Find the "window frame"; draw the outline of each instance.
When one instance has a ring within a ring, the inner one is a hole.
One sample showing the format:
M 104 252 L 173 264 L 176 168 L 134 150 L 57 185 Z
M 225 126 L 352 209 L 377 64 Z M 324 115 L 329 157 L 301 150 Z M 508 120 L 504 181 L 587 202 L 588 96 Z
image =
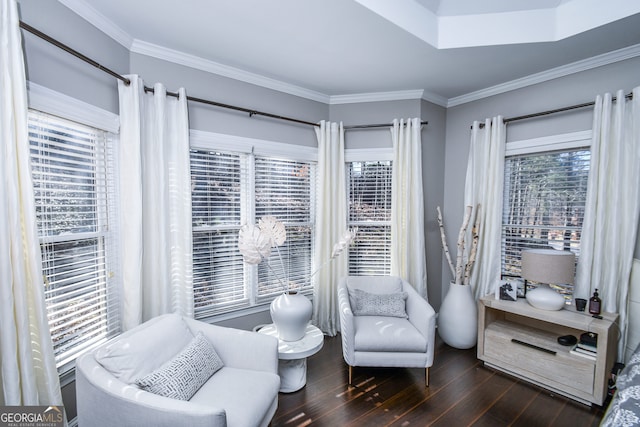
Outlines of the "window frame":
M 345 150 L 345 162 L 346 208 L 347 228 L 359 227 L 357 242 L 363 240 L 365 235 L 365 229 L 370 226 L 383 226 L 388 228 L 386 235 L 388 239 L 388 245 L 391 246 L 391 213 L 388 220 L 380 221 L 352 221 L 350 213 L 350 176 L 349 172 L 351 164 L 355 162 L 389 162 L 391 170 L 388 185 L 392 192 L 393 150 L 390 146 L 389 148 L 359 149 L 351 149 Z M 354 265 L 354 247 L 351 246 L 347 254 L 347 267 L 349 275 L 355 275 L 357 269 L 362 269 Z M 391 253 L 384 260 L 384 266 L 381 271 L 368 271 L 362 272 L 359 274 L 368 274 L 389 275 L 391 266 Z M 391 193 L 388 198 L 391 199 Z
M 535 155 L 541 155 L 566 152 L 577 150 L 590 151 L 592 131 L 587 129 L 586 131 L 581 131 L 536 138 L 507 142 L 504 159 L 505 167 L 504 193 L 502 206 L 501 219 L 501 265 L 500 270 L 502 275 L 506 277 L 519 276 L 519 271 L 507 271 L 505 231 L 505 222 L 506 216 L 505 211 L 508 198 L 508 182 L 506 178 L 507 169 L 506 167 L 509 157 Z M 572 294 L 573 286 L 567 286 L 562 289 L 562 292 L 568 295 Z M 579 256 L 579 250 L 576 254 L 576 263 L 578 262 Z M 520 262 L 520 256 L 515 261 Z M 591 164 L 591 158 L 588 163 Z
M 246 156 L 245 161 L 241 160 L 242 167 L 250 168 L 242 173 L 250 182 L 240 183 L 245 193 L 241 201 L 242 218 L 237 228 L 246 223 L 257 223 L 255 204 L 255 165 L 254 158 L 259 157 L 273 157 L 290 161 L 310 162 L 317 165 L 317 148 L 266 140 L 237 136 L 191 129 L 190 134 L 190 149 L 195 150 L 204 150 L 238 154 Z M 231 319 L 254 313 L 265 311 L 271 302 L 277 295 L 265 296 L 258 295 L 258 266 L 248 265 L 243 263 L 245 292 L 247 292 L 247 303 L 228 309 L 214 310 L 201 309 L 200 314 L 196 313 L 196 319 L 207 321 L 218 321 Z M 314 167 L 312 172 L 313 176 L 310 187 L 311 197 L 312 233 L 310 269 L 313 272 L 313 250 L 315 246 L 315 216 L 317 181 Z M 309 288 L 302 292 L 312 298 L 312 289 Z M 230 227 L 236 229 L 236 225 Z
M 62 385 L 67 384 L 73 380 L 75 369 L 75 358 L 106 341 L 121 332 L 119 307 L 121 281 L 118 272 L 120 268 L 117 252 L 118 242 L 117 218 L 116 213 L 119 208 L 118 191 L 115 185 L 115 178 L 118 166 L 115 158 L 115 151 L 119 142 L 119 116 L 113 113 L 85 102 L 31 82 L 27 82 L 29 111 L 35 111 L 67 121 L 73 122 L 105 132 L 105 150 L 111 150 L 111 155 L 104 159 L 107 176 L 107 182 L 101 182 L 97 187 L 106 188 L 99 196 L 99 203 L 106 203 L 107 207 L 105 211 L 106 215 L 98 217 L 99 226 L 97 231 L 88 233 L 74 233 L 76 239 L 72 239 L 70 235 L 39 238 L 41 244 L 47 245 L 64 242 L 83 240 L 87 238 L 97 238 L 109 243 L 103 245 L 105 261 L 108 307 L 112 310 L 105 321 L 114 327 L 110 332 L 108 337 L 104 337 L 85 346 L 76 354 L 72 358 L 61 364 L 56 363 Z M 43 258 L 43 274 L 47 262 Z M 110 223 L 108 218 L 112 218 Z

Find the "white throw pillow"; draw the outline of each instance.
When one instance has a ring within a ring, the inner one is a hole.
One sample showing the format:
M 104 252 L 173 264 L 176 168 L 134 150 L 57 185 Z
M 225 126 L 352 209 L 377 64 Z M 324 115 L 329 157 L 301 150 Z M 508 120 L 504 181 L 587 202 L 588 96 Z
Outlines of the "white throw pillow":
M 389 294 L 374 294 L 363 291 L 359 289 L 354 289 L 349 292 L 353 300 L 352 305 L 352 310 L 355 316 L 382 316 L 408 318 L 406 311 L 406 300 L 409 295 L 405 292 L 400 292 Z
M 96 351 L 95 355 L 96 361 L 117 378 L 127 384 L 133 384 L 135 379 L 154 371 L 176 355 L 188 345 L 194 336 L 180 315 L 174 314 L 169 314 L 154 318 L 122 334 Z
M 196 336 L 188 346 L 174 358 L 157 370 L 135 381 L 140 388 L 146 391 L 166 397 L 187 401 L 204 385 L 213 374 L 223 367 L 223 363 L 210 342 L 199 331 Z

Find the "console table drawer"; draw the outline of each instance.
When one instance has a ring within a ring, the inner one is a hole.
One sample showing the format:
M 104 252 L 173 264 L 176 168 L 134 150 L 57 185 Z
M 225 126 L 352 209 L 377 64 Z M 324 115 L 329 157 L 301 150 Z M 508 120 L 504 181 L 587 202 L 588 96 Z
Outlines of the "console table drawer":
M 537 329 L 504 321 L 495 321 L 488 325 L 484 332 L 484 356 L 504 365 L 508 365 L 510 370 L 516 373 L 536 378 L 538 381 L 551 382 L 557 387 L 577 389 L 583 392 L 592 393 L 595 373 L 595 362 L 569 353 L 570 347 L 558 345 L 556 336 Z

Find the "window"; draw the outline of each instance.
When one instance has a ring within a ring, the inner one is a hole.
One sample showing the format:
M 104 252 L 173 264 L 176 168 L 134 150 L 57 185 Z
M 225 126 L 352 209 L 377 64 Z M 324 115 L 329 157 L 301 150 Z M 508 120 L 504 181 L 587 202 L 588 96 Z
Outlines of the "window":
M 588 148 L 588 141 L 581 140 L 574 143 L 574 147 L 566 148 L 556 151 L 546 151 L 530 153 L 507 154 L 505 162 L 505 184 L 502 229 L 502 274 L 520 276 L 520 258 L 522 249 L 531 248 L 552 248 L 560 250 L 570 250 L 579 256 L 581 232 L 583 222 L 590 161 L 590 152 Z
M 310 278 L 313 255 L 314 218 L 315 208 L 311 187 L 315 185 L 315 169 L 307 162 L 294 161 L 265 157 L 255 157 L 255 220 L 265 216 L 274 216 L 283 222 L 287 231 L 287 240 L 269 260 L 272 267 L 281 279 L 287 279 L 304 291 L 311 292 L 312 288 Z M 282 291 L 278 280 L 268 266 L 263 263 L 258 266 L 258 285 L 257 296 L 259 300 L 270 300 Z
M 114 166 L 110 134 L 104 131 L 36 111 L 29 110 L 29 136 L 37 221 L 43 264 L 43 275 L 47 312 L 58 370 L 62 373 L 71 367 L 70 363 L 82 352 L 99 344 L 120 332 L 115 257 L 115 233 L 109 221 L 115 217 L 114 185 L 112 179 Z
M 348 265 L 349 275 L 389 275 L 391 266 L 391 194 L 392 162 L 388 160 L 381 161 L 355 161 L 347 163 L 348 196 L 348 228 L 358 227 L 358 234 L 357 238 L 350 248 Z
M 244 268 L 242 257 L 237 248 L 238 234 L 243 219 L 247 214 L 241 199 L 243 185 L 246 180 L 243 176 L 246 165 L 240 155 L 191 149 L 192 208 L 193 228 L 193 270 L 194 306 L 196 317 L 245 306 L 249 304 L 249 295 L 245 291 L 244 280 Z
M 277 278 L 264 262 L 257 266 L 245 265 L 237 246 L 239 229 L 243 224 L 254 224 L 261 216 L 272 215 L 284 223 L 287 230 L 287 239 L 284 245 L 272 253 L 269 263 L 279 278 L 293 282 L 305 293 L 311 293 L 312 289 L 309 277 L 313 258 L 313 242 L 315 213 L 315 163 L 248 153 L 221 152 L 194 147 L 191 152 L 193 231 L 194 292 L 196 318 L 202 318 L 243 308 L 269 303 L 282 289 Z

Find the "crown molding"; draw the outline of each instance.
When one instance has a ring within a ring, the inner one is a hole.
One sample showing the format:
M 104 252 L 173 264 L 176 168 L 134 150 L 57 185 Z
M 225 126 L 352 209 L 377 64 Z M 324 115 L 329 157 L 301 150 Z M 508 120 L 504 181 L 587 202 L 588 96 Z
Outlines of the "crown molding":
M 633 58 L 640 56 L 640 44 L 636 44 L 631 46 L 565 65 L 534 74 L 521 78 L 456 97 L 450 98 L 447 103 L 447 108 L 463 104 L 536 84 L 603 66 Z
M 331 95 L 329 103 L 332 105 L 370 102 L 395 101 L 417 99 L 421 99 L 443 107 L 447 107 L 448 99 L 439 95 L 420 89 L 415 90 L 411 90 L 384 92 L 363 93 L 343 95 Z
M 391 101 L 417 99 L 422 99 L 424 91 L 420 89 L 418 90 L 408 90 L 400 91 L 382 92 L 364 93 L 341 95 L 336 95 L 330 96 L 330 100 L 329 103 L 333 105 L 370 102 Z
M 422 99 L 440 106 L 447 108 L 467 103 L 591 69 L 640 56 L 640 44 L 635 45 L 541 72 L 448 99 L 442 96 L 422 90 L 417 90 L 339 95 L 329 95 L 198 57 L 135 39 L 83 0 L 57 0 L 71 10 L 132 52 L 142 54 L 248 83 L 326 104 L 340 104 L 418 99 Z
M 150 43 L 136 39 L 132 42 L 131 52 L 145 55 L 215 74 L 252 84 L 297 96 L 319 102 L 329 103 L 329 98 L 327 95 L 298 86 L 222 64 L 196 56 Z
M 446 108 L 448 105 L 449 100 L 445 97 L 439 95 L 425 90 L 423 95 L 422 98 L 424 100 L 440 106 Z
M 112 21 L 107 18 L 83 0 L 57 0 L 62 4 L 107 35 L 129 50 L 134 40 L 130 35 Z

